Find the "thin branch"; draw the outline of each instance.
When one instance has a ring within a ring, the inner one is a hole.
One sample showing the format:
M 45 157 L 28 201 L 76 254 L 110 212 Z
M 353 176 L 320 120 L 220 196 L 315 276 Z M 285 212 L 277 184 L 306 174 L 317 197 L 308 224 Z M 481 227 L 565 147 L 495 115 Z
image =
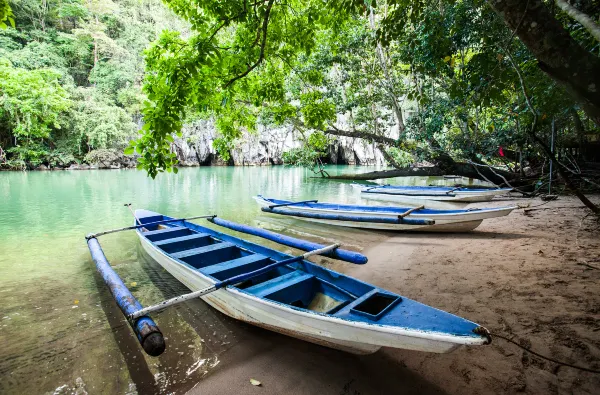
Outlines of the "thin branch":
M 470 160 L 467 160 L 467 162 L 475 167 L 479 166 L 482 167 L 488 168 L 492 173 L 502 179 L 507 186 L 522 194 L 526 196 L 530 196 L 530 194 L 512 186 L 507 180 L 505 177 L 495 171 L 491 166 L 484 164 L 479 164 L 475 163 Z
M 498 186 L 498 185 L 490 180 L 481 173 L 479 169 L 475 164 L 471 162 L 471 164 L 478 174 L 486 181 L 494 185 Z
M 576 8 L 564 0 L 555 0 L 555 2 L 559 8 L 560 8 L 570 17 L 579 23 L 600 43 L 600 26 L 589 16 Z

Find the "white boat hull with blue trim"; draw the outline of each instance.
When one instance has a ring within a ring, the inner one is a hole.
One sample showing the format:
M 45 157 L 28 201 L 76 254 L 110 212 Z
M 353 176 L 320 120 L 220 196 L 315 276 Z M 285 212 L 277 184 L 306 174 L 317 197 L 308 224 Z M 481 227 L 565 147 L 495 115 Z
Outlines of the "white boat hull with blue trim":
M 273 273 L 220 289 L 201 298 L 221 312 L 236 319 L 288 335 L 326 346 L 360 354 L 373 353 L 381 347 L 388 347 L 440 353 L 449 352 L 462 345 L 481 345 L 489 343 L 490 339 L 485 329 L 470 321 L 419 303 L 309 262 L 309 260 L 273 269 Z M 174 222 L 167 225 L 137 231 L 144 250 L 173 276 L 193 291 L 205 288 L 224 278 L 239 274 L 240 270 L 252 270 L 290 256 L 189 222 Z M 170 218 L 145 210 L 137 210 L 136 215 L 143 224 Z M 200 247 L 201 241 L 210 243 Z
M 279 213 L 287 211 L 291 217 L 313 222 L 339 226 L 358 228 L 397 231 L 442 232 L 466 232 L 477 228 L 484 220 L 508 215 L 515 207 L 486 208 L 461 210 L 444 210 L 424 209 L 416 210 L 407 215 L 405 219 L 427 219 L 435 221 L 433 225 L 415 225 L 399 223 L 383 223 L 324 219 L 294 216 L 293 212 L 302 212 L 308 215 L 321 213 L 343 215 L 354 217 L 360 217 L 395 218 L 411 209 L 410 207 L 395 207 L 377 206 L 349 205 L 330 203 L 310 203 L 294 204 L 290 201 L 267 198 L 260 196 L 253 197 L 260 206 L 267 207 L 279 205 L 278 209 Z
M 420 204 L 433 201 L 463 203 L 483 202 L 490 201 L 496 196 L 503 195 L 511 191 L 511 188 L 488 189 L 439 187 L 396 186 L 383 185 L 381 186 L 374 186 L 359 184 L 352 184 L 354 188 L 359 189 L 363 198 L 386 201 L 399 202 L 405 202 L 409 201 Z

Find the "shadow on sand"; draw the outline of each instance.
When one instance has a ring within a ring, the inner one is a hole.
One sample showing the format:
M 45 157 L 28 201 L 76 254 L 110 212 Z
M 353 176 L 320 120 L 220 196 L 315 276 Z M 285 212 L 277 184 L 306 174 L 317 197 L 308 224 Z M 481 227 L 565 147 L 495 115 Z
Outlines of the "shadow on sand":
M 388 394 L 446 394 L 442 389 L 426 381 L 422 377 L 408 369 L 401 363 L 380 352 L 370 355 L 358 356 L 316 345 L 248 325 L 244 325 L 244 336 L 235 347 L 222 355 L 220 366 L 204 379 L 198 383 L 190 393 L 194 395 L 207 394 L 220 394 L 249 393 L 252 387 L 249 381 L 252 378 L 261 382 L 261 394 L 317 394 L 321 395 Z

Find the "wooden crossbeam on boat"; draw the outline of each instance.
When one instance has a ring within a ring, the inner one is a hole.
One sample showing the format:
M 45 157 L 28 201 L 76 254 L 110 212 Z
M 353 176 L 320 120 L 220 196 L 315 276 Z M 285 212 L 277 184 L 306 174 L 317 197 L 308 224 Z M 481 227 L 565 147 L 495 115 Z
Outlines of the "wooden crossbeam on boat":
M 195 219 L 204 219 L 216 217 L 216 215 L 201 215 L 203 216 L 198 216 L 183 218 L 176 218 L 165 220 L 157 221 L 150 223 L 142 224 L 126 227 L 109 230 L 87 235 L 86 239 L 96 238 L 105 235 L 124 231 L 131 230 L 142 229 L 140 228 L 155 226 L 174 222 L 194 220 Z M 138 220 L 136 217 L 136 223 Z
M 416 211 L 424 209 L 426 207 L 423 205 L 416 207 L 410 209 L 405 212 L 398 215 L 398 217 L 403 218 L 407 216 Z

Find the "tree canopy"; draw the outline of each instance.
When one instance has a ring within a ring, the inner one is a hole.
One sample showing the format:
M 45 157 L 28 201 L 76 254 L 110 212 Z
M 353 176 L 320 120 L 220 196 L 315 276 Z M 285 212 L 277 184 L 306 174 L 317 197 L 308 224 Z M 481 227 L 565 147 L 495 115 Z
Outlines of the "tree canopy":
M 164 31 L 146 52 L 147 67 L 144 89 L 149 99 L 143 110 L 145 124 L 141 138 L 132 145 L 143 157 L 139 164 L 153 176 L 163 170 L 169 170 L 177 163 L 169 145 L 189 114 L 214 117 L 220 136 L 215 145 L 220 155 L 226 158 L 236 138 L 240 138 L 243 130 L 254 130 L 257 124 L 274 125 L 289 124 L 305 135 L 317 132 L 335 136 L 360 137 L 377 143 L 389 162 L 393 164 L 399 150 L 451 168 L 454 159 L 477 161 L 496 157 L 499 145 L 518 150 L 528 150 L 533 141 L 529 133 L 535 117 L 536 128 L 547 135 L 553 119 L 559 118 L 569 132 L 577 133 L 575 125 L 583 117 L 595 123 L 594 97 L 582 97 L 575 87 L 565 84 L 544 59 L 537 58 L 545 53 L 530 47 L 529 31 L 569 38 L 565 43 L 576 49 L 573 54 L 595 66 L 598 43 L 591 34 L 558 9 L 553 9 L 552 24 L 511 27 L 513 14 L 535 19 L 548 17 L 550 4 L 536 1 L 520 6 L 510 1 L 487 2 L 480 0 L 430 2 L 394 0 L 377 4 L 359 1 L 302 2 L 269 0 L 256 2 L 238 1 L 226 2 L 168 0 L 167 5 L 191 24 L 193 33 L 184 39 L 178 32 Z M 535 110 L 533 114 L 522 91 L 525 86 Z M 590 1 L 585 12 L 599 13 Z M 591 83 L 598 76 L 588 74 Z

